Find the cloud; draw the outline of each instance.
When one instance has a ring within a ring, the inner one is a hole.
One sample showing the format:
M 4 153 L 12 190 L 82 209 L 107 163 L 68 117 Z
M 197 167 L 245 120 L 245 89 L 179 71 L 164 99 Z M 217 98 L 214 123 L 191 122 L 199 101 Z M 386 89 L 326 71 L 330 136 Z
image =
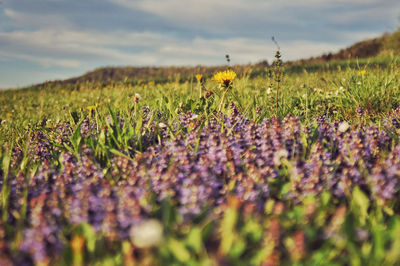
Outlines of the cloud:
M 37 31 L 0 32 L 0 43 L 3 48 L 0 53 L 3 57 L 23 59 L 40 64 L 45 67 L 58 66 L 68 68 L 88 67 L 96 64 L 111 65 L 172 65 L 221 64 L 226 53 L 231 55 L 234 63 L 242 63 L 255 62 L 265 58 L 272 58 L 276 47 L 270 40 L 250 38 L 201 38 L 187 39 L 171 35 L 146 32 L 132 32 L 128 33 L 120 31 L 104 33 L 102 32 L 80 31 L 37 30 Z M 306 56 L 314 56 L 338 47 L 329 43 L 319 43 L 295 41 L 291 42 L 283 42 L 281 45 L 287 59 L 295 59 Z
M 38 64 L 45 67 L 50 67 L 57 66 L 69 68 L 75 68 L 81 66 L 80 62 L 77 60 L 72 60 L 60 58 L 45 57 L 26 54 L 14 53 L 7 53 L 0 51 L 0 54 L 3 58 L 2 62 L 7 60 L 5 59 L 9 59 L 7 61 L 11 59 L 20 59 L 30 61 Z
M 140 0 L 133 1 L 127 0 L 108 0 L 113 3 L 134 10 L 140 10 L 164 19 L 168 23 L 179 29 L 190 29 L 196 34 L 202 36 L 210 35 L 224 37 L 246 37 L 259 38 L 263 36 L 268 37 L 279 34 L 286 40 L 300 39 L 305 40 L 340 42 L 345 40 L 339 38 L 339 33 L 348 32 L 366 31 L 389 30 L 388 25 L 394 24 L 400 11 L 400 2 L 393 0 L 323 0 L 310 0 L 300 1 L 284 0 L 278 1 L 250 0 L 222 0 L 218 1 L 208 0 L 199 1 L 195 0 Z
M 52 14 L 41 14 L 40 16 L 35 14 L 31 14 L 26 12 L 19 12 L 13 9 L 5 8 L 3 13 L 9 20 L 12 26 L 19 27 L 29 26 L 30 27 L 34 26 L 41 27 L 49 27 L 54 29 L 57 28 L 63 28 L 70 27 L 71 23 L 66 19 L 61 16 L 56 15 Z
M 162 19 L 144 11 L 128 9 L 120 5 L 112 3 L 107 0 L 85 0 L 83 1 L 73 0 L 6 0 L 4 4 L 0 6 L 0 29 L 5 26 L 8 28 L 29 30 L 48 29 L 61 29 L 99 30 L 106 31 L 120 30 L 149 31 L 163 31 L 172 29 Z

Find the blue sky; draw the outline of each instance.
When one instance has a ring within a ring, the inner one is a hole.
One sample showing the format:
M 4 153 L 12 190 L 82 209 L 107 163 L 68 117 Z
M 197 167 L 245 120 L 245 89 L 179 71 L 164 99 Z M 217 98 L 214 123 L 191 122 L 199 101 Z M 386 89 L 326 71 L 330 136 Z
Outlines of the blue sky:
M 270 36 L 275 36 L 281 47 L 284 61 L 318 55 L 327 52 L 334 52 L 357 41 L 379 36 L 383 33 L 395 31 L 399 25 L 400 0 L 305 0 L 301 1 L 287 0 L 274 1 L 270 0 L 134 0 L 0 0 L 0 88 L 18 87 L 50 80 L 70 78 L 102 66 L 149 65 L 216 65 L 224 63 L 225 54 L 230 54 L 232 63 L 254 63 L 263 59 L 272 60 L 275 49 Z

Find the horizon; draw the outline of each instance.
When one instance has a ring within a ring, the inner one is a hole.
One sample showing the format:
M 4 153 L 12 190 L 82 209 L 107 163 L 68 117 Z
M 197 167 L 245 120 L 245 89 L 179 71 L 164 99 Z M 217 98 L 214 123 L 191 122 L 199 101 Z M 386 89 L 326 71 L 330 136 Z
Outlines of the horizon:
M 62 80 L 82 75 L 95 69 L 110 66 L 130 66 L 134 67 L 149 66 L 208 66 L 225 64 L 225 54 L 230 54 L 232 64 L 242 64 L 255 63 L 265 60 L 272 62 L 276 48 L 270 37 L 275 36 L 280 46 L 284 61 L 304 59 L 343 49 L 356 42 L 378 37 L 385 33 L 394 31 L 399 27 L 400 2 L 392 0 L 369 0 L 333 1 L 307 0 L 297 4 L 287 0 L 279 2 L 253 0 L 249 1 L 239 0 L 214 2 L 210 0 L 199 2 L 192 0 L 186 1 L 184 9 L 180 0 L 133 0 L 95 0 L 78 1 L 56 0 L 2 0 L 0 4 L 0 89 L 23 87 L 52 80 Z

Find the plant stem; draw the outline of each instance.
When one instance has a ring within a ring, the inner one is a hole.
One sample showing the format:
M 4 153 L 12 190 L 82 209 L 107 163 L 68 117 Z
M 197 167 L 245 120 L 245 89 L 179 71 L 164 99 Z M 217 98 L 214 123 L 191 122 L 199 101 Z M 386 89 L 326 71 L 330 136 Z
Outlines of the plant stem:
M 135 100 L 134 105 L 134 119 L 137 119 L 137 103 Z
M 218 110 L 218 112 L 220 112 L 222 108 L 225 98 L 229 88 L 226 88 L 224 92 L 223 93 L 220 104 Z
M 202 86 L 200 82 L 199 87 L 199 97 L 201 100 L 202 96 Z

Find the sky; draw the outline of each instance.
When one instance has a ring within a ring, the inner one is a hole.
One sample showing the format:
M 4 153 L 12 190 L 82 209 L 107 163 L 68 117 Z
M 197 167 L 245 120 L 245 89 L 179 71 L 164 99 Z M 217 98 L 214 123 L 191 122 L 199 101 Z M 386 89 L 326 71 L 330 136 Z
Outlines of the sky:
M 229 53 L 232 64 L 255 63 L 265 59 L 272 61 L 277 46 L 270 40 L 273 35 L 280 45 L 284 61 L 310 57 L 337 51 L 359 41 L 379 36 L 386 32 L 394 32 L 400 25 L 400 1 L 396 0 L 235 0 L 59 0 L 0 0 L 0 89 L 19 87 L 38 83 L 48 80 L 64 79 L 81 75 L 96 68 L 107 66 L 204 65 L 220 65 L 225 63 L 225 55 Z

